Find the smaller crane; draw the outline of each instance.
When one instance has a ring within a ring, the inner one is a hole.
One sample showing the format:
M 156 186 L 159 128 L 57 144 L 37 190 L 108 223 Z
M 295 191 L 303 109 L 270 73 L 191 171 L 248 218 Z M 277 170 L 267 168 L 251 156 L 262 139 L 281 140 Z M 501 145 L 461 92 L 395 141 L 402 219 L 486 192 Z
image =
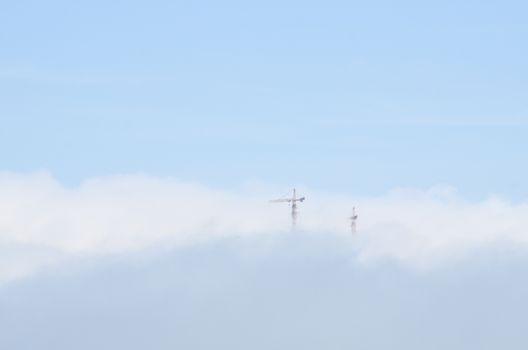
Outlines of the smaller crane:
M 355 207 L 353 207 L 352 216 L 348 218 L 351 220 L 351 229 L 352 233 L 356 233 L 357 227 L 356 228 L 356 223 L 358 216 L 356 213 Z
M 285 198 L 272 200 L 269 202 L 284 202 L 291 203 L 291 207 L 292 211 L 291 213 L 292 219 L 292 231 L 294 231 L 296 226 L 297 214 L 298 216 L 297 207 L 297 202 L 303 202 L 305 199 L 305 197 L 297 198 L 296 195 L 296 190 L 294 187 L 293 192 L 293 196 L 290 198 Z

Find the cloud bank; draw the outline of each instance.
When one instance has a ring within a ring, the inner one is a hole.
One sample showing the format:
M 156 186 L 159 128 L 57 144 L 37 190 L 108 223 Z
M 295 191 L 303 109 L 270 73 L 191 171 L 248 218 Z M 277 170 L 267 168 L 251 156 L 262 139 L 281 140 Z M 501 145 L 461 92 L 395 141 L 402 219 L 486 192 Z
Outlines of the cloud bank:
M 308 200 L 300 206 L 298 231 L 291 234 L 288 204 L 271 204 L 268 200 L 285 191 L 263 186 L 246 186 L 233 190 L 220 190 L 171 178 L 160 178 L 141 175 L 132 175 L 92 178 L 73 188 L 65 187 L 46 172 L 29 174 L 0 173 L 0 283 L 25 276 L 45 266 L 56 264 L 77 258 L 132 253 L 153 248 L 173 248 L 232 238 L 247 238 L 259 236 L 273 237 L 286 234 L 331 236 L 340 240 L 356 259 L 365 263 L 382 259 L 393 259 L 408 265 L 421 268 L 459 259 L 476 248 L 493 245 L 524 246 L 528 244 L 528 204 L 514 203 L 495 197 L 478 202 L 467 201 L 459 197 L 453 188 L 438 186 L 426 191 L 412 190 L 395 190 L 383 196 L 357 198 L 302 189 Z M 359 207 L 358 233 L 352 236 L 347 218 L 353 206 Z
M 264 255 L 240 255 L 240 243 L 269 241 L 263 236 L 240 240 L 226 240 L 179 249 L 159 254 L 134 254 L 75 262 L 0 288 L 0 336 L 0 349 L 49 349 L 59 350 L 226 349 L 307 349 L 363 349 L 368 350 L 391 349 L 419 350 L 470 349 L 488 350 L 505 349 L 527 349 L 528 341 L 525 322 L 528 311 L 526 274 L 528 258 L 497 257 L 493 251 L 485 248 L 485 255 L 470 258 L 459 264 L 417 272 L 402 265 L 386 263 L 365 265 L 352 261 L 336 240 L 298 235 L 273 239 L 273 248 Z

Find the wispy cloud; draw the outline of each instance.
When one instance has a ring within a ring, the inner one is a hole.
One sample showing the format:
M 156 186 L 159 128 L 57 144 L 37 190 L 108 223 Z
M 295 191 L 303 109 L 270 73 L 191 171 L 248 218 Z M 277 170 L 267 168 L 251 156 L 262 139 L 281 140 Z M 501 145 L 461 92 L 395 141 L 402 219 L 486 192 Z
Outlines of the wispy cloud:
M 128 175 L 88 179 L 76 188 L 67 188 L 44 172 L 30 174 L 0 173 L 0 250 L 6 252 L 0 260 L 0 282 L 25 276 L 48 264 L 57 264 L 70 258 L 130 253 L 154 247 L 172 247 L 185 246 L 232 237 L 276 236 L 289 234 L 289 208 L 282 204 L 272 204 L 267 201 L 281 193 L 266 187 L 253 186 L 230 191 L 214 189 L 199 184 L 183 182 L 173 178 L 159 178 L 142 175 Z M 462 257 L 473 249 L 495 244 L 528 244 L 528 203 L 515 204 L 500 198 L 492 198 L 479 202 L 469 202 L 459 197 L 454 189 L 444 186 L 438 186 L 426 191 L 402 189 L 377 197 L 352 198 L 338 194 L 301 190 L 309 198 L 302 204 L 297 234 L 330 235 L 341 240 L 361 262 L 366 263 L 380 259 L 393 259 L 415 267 L 428 267 Z M 351 234 L 347 218 L 353 206 L 358 207 L 360 216 L 357 235 Z
M 0 80 L 10 80 L 49 85 L 82 86 L 128 85 L 136 86 L 146 79 L 134 76 L 118 74 L 114 72 L 103 71 L 90 69 L 69 71 L 57 69 L 53 69 L 32 65 L 9 64 L 0 62 Z

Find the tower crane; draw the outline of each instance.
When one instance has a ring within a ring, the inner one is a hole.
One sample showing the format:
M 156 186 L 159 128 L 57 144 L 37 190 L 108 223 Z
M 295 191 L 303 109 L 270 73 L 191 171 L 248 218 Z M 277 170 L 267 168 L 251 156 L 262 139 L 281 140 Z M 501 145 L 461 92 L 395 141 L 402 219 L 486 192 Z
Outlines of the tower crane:
M 357 229 L 356 227 L 356 223 L 358 216 L 356 213 L 356 211 L 355 207 L 353 207 L 352 216 L 348 218 L 351 220 L 351 229 L 352 233 L 355 233 Z
M 274 203 L 280 202 L 284 202 L 291 203 L 292 228 L 292 230 L 295 230 L 297 217 L 298 214 L 297 209 L 297 202 L 302 202 L 306 199 L 303 197 L 297 198 L 296 191 L 295 187 L 293 190 L 293 196 L 290 198 L 284 198 L 272 200 L 269 202 L 276 202 Z

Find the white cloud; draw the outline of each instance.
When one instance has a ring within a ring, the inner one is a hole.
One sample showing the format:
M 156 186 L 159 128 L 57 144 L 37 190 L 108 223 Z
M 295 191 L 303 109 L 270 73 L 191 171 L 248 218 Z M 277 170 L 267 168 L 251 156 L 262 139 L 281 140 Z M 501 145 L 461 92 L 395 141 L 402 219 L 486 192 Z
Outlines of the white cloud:
M 173 247 L 198 243 L 229 237 L 244 237 L 260 235 L 289 234 L 289 210 L 286 204 L 269 204 L 268 199 L 276 197 L 278 191 L 253 187 L 230 191 L 223 191 L 173 179 L 134 175 L 93 178 L 74 188 L 64 187 L 48 174 L 43 172 L 32 174 L 0 173 L 0 251 L 7 252 L 0 261 L 0 282 L 25 276 L 43 266 L 59 263 L 70 258 L 135 252 L 152 247 Z M 515 245 L 528 243 L 528 204 L 514 204 L 496 197 L 480 202 L 469 202 L 460 198 L 452 188 L 436 187 L 428 191 L 398 190 L 383 196 L 368 198 L 351 198 L 339 195 L 302 190 L 308 198 L 300 207 L 299 234 L 307 233 L 326 234 L 340 237 L 361 261 L 366 262 L 382 258 L 390 258 L 419 267 L 428 266 L 461 257 L 474 248 L 497 243 Z M 347 218 L 353 205 L 359 208 L 358 234 L 350 235 Z

